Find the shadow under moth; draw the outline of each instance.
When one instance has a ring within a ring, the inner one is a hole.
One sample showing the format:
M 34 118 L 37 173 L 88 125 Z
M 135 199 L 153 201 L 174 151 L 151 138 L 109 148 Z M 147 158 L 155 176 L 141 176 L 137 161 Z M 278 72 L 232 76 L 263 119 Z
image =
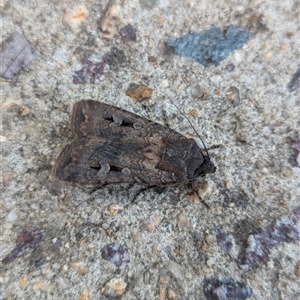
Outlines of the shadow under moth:
M 198 177 L 206 174 L 215 172 L 215 168 L 208 155 L 204 155 L 194 139 L 189 139 L 169 128 L 117 107 L 92 100 L 83 100 L 76 103 L 73 108 L 71 120 L 71 130 L 76 139 L 64 148 L 57 159 L 53 168 L 53 175 L 62 180 L 77 183 L 96 184 L 101 185 L 123 183 L 137 183 L 152 186 L 167 185 L 175 183 L 187 183 L 192 182 Z

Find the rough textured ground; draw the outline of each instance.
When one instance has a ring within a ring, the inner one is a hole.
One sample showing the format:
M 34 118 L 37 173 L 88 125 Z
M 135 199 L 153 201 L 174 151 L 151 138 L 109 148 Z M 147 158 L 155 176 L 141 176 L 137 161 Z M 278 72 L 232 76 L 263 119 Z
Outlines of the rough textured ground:
M 0 255 L 2 259 L 16 246 L 15 240 L 25 231 L 43 235 L 42 240 L 24 250 L 21 257 L 1 265 L 1 279 L 2 299 L 109 299 L 109 291 L 105 284 L 113 278 L 121 280 L 118 286 L 122 299 L 204 299 L 203 284 L 205 279 L 227 276 L 251 286 L 253 293 L 250 299 L 296 299 L 299 295 L 299 241 L 282 242 L 271 248 L 268 259 L 253 268 L 240 268 L 237 257 L 247 246 L 246 242 L 251 231 L 286 216 L 290 216 L 300 201 L 299 169 L 290 164 L 292 139 L 299 135 L 300 98 L 299 91 L 289 92 L 286 86 L 299 66 L 299 1 L 231 1 L 158 1 L 152 9 L 143 8 L 137 0 L 122 2 L 111 23 L 119 29 L 129 23 L 137 30 L 137 42 L 124 41 L 117 32 L 106 38 L 99 28 L 99 21 L 108 1 L 33 1 L 1 0 L 1 43 L 15 31 L 22 33 L 36 51 L 37 60 L 11 80 L 1 79 L 1 104 L 2 120 L 1 147 L 2 152 L 1 233 Z M 206 176 L 207 188 L 199 197 L 187 197 L 186 186 L 169 187 L 159 192 L 152 189 L 144 191 L 135 198 L 139 186 L 108 186 L 93 192 L 93 187 L 82 187 L 58 181 L 51 177 L 51 168 L 62 147 L 72 140 L 69 124 L 70 111 L 74 103 L 80 99 L 93 99 L 116 105 L 168 126 L 184 134 L 195 135 L 191 127 L 165 94 L 169 96 L 189 118 L 210 149 L 211 158 L 217 167 L 216 173 Z M 164 53 L 164 40 L 208 29 L 212 26 L 227 28 L 231 23 L 251 32 L 251 38 L 243 47 L 234 51 L 217 67 L 205 67 L 188 59 Z M 73 84 L 73 74 L 80 69 L 82 59 L 91 54 L 101 57 L 114 46 L 124 51 L 126 59 L 106 72 L 103 80 L 95 84 Z M 119 267 L 101 257 L 101 248 L 114 241 L 128 248 L 127 257 Z M 62 21 L 65 9 L 84 4 L 90 15 L 75 31 Z M 152 98 L 139 102 L 125 95 L 130 83 L 145 84 L 153 89 Z M 233 240 L 233 245 L 227 253 L 217 242 L 217 228 L 229 232 Z M 239 89 L 240 103 L 234 103 L 226 93 L 231 86 Z M 226 71 L 225 67 L 232 62 L 236 67 L 233 72 Z M 149 62 L 150 55 L 156 57 L 156 62 Z

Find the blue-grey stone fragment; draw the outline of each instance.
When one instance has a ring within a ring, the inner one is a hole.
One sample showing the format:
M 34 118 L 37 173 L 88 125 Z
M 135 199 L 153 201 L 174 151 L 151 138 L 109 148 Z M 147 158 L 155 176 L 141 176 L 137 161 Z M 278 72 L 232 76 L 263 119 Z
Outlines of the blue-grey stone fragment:
M 287 87 L 289 92 L 293 92 L 294 91 L 298 88 L 300 87 L 300 65 L 298 69 L 296 72 L 293 76 L 290 82 L 288 83 Z
M 205 66 L 212 64 L 216 66 L 229 55 L 230 52 L 244 45 L 248 40 L 250 36 L 248 32 L 233 25 L 229 25 L 227 31 L 223 32 L 218 28 L 214 27 L 208 30 L 197 33 L 189 34 L 173 40 L 171 39 L 166 40 L 166 45 L 172 48 L 175 54 L 185 57 L 189 57 Z

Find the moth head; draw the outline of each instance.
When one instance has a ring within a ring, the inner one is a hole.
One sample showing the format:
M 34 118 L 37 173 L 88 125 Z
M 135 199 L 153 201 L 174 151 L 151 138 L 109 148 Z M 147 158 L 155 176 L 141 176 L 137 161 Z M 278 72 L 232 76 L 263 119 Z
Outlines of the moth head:
M 214 173 L 216 170 L 216 168 L 214 164 L 213 164 L 208 156 L 204 156 L 204 161 L 195 171 L 195 177 L 204 176 L 207 174 Z

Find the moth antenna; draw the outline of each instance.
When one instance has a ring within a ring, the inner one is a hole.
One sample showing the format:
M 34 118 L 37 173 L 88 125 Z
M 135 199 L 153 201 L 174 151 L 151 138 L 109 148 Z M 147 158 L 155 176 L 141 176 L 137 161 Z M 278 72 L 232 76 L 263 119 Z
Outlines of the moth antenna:
M 199 138 L 204 146 L 204 148 L 207 154 L 208 159 L 210 159 L 210 157 L 206 146 L 204 142 L 201 137 L 197 132 L 191 121 L 189 119 L 178 107 L 174 102 L 167 94 L 163 92 L 169 99 L 176 108 L 185 118 L 193 129 L 196 134 Z

